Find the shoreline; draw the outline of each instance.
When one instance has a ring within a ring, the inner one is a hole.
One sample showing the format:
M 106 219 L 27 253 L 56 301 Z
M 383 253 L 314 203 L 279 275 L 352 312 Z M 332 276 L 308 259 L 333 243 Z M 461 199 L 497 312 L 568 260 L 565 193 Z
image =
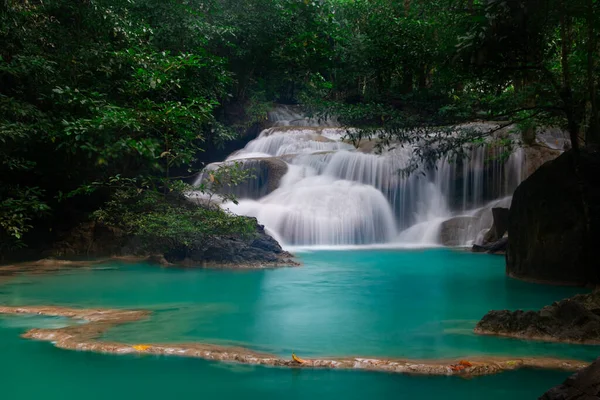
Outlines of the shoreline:
M 30 261 L 14 263 L 8 263 L 0 266 L 0 285 L 21 274 L 42 275 L 50 274 L 55 272 L 88 268 L 103 265 L 109 263 L 121 263 L 125 264 L 146 263 L 163 268 L 198 269 L 221 270 L 257 270 L 302 267 L 296 256 L 288 254 L 279 260 L 270 262 L 229 263 L 217 262 L 210 262 L 206 261 L 196 263 L 184 260 L 180 263 L 174 263 L 162 262 L 155 256 L 122 256 L 102 257 L 90 260 L 74 260 L 54 258 L 46 258 L 34 261 Z
M 62 349 L 120 355 L 144 354 L 198 358 L 211 361 L 230 362 L 250 365 L 295 368 L 354 370 L 360 370 L 415 375 L 472 377 L 496 374 L 506 371 L 524 368 L 533 368 L 572 371 L 576 371 L 591 364 L 583 361 L 538 357 L 477 357 L 459 360 L 428 360 L 388 359 L 361 357 L 309 359 L 298 362 L 291 359 L 285 359 L 273 354 L 256 352 L 247 348 L 199 343 L 166 344 L 154 343 L 134 344 L 115 342 L 105 342 L 98 340 L 104 332 L 119 325 L 139 321 L 150 317 L 152 313 L 146 310 L 129 310 L 94 308 L 90 309 L 80 309 L 51 306 L 32 306 L 18 307 L 0 306 L 0 315 L 38 315 L 52 317 L 65 317 L 86 322 L 57 329 L 33 328 L 24 333 L 23 338 L 50 342 L 55 346 Z

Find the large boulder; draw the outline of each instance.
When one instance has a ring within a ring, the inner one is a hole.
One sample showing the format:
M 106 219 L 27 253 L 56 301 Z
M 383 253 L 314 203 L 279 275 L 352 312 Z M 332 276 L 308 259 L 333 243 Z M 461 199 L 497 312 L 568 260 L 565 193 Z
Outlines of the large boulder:
M 542 400 L 596 400 L 600 399 L 600 357 L 588 367 L 583 369 L 571 376 L 562 384 L 551 389 L 539 398 Z
M 600 153 L 584 149 L 578 156 L 572 151 L 566 152 L 555 160 L 545 164 L 519 186 L 515 192 L 509 214 L 508 228 L 509 242 L 507 254 L 507 273 L 513 277 L 546 282 L 585 285 L 600 283 L 600 260 L 597 253 L 597 243 L 600 236 Z
M 463 244 L 467 238 L 472 237 L 476 234 L 476 226 L 478 222 L 478 219 L 470 216 L 458 216 L 444 221 L 441 225 L 439 236 L 439 242 L 445 246 L 457 246 Z
M 543 145 L 538 144 L 530 146 L 524 146 L 524 166 L 523 177 L 527 178 L 533 174 L 538 169 L 547 162 L 558 158 L 562 152 L 561 150 L 553 149 Z
M 494 254 L 505 253 L 508 245 L 508 240 L 507 236 L 493 242 L 480 245 L 476 244 L 473 245 L 472 251 L 477 253 L 481 253 L 486 252 L 490 254 Z
M 232 186 L 224 185 L 216 190 L 217 194 L 228 195 L 233 195 L 238 198 L 243 199 L 258 199 L 264 197 L 278 188 L 282 178 L 288 171 L 288 164 L 284 161 L 278 158 L 273 157 L 271 158 L 250 158 L 224 162 L 227 163 L 237 162 L 243 170 L 248 171 L 253 177 L 247 179 L 236 185 Z M 202 173 L 196 184 L 203 182 L 211 187 L 209 173 L 217 169 L 225 163 L 214 163 L 208 166 Z
M 509 208 L 497 208 L 492 208 L 493 224 L 491 228 L 484 236 L 484 240 L 483 244 L 488 244 L 496 242 L 503 238 L 508 229 L 508 222 Z

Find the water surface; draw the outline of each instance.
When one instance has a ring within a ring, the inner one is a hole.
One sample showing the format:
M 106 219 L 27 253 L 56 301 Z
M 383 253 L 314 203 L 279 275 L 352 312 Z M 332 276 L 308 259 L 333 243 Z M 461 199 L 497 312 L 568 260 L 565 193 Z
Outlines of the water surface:
M 47 343 L 21 339 L 17 336 L 28 326 L 54 326 L 65 324 L 63 320 L 15 317 L 1 317 L 0 322 L 0 355 L 1 398 L 9 400 L 108 400 L 146 399 L 150 400 L 181 399 L 224 400 L 253 399 L 269 400 L 282 399 L 426 399 L 443 398 L 449 400 L 485 399 L 490 400 L 526 400 L 536 398 L 550 387 L 564 380 L 569 373 L 546 371 L 519 371 L 469 380 L 443 377 L 416 377 L 381 373 L 323 370 L 295 370 L 233 365 L 173 357 L 133 356 L 117 356 L 60 350 Z
M 430 250 L 324 251 L 301 254 L 304 267 L 261 271 L 238 271 L 163 269 L 146 265 L 121 265 L 118 270 L 78 271 L 42 277 L 23 277 L 11 284 L 0 287 L 0 302 L 10 305 L 56 305 L 90 307 L 150 308 L 156 312 L 152 319 L 119 327 L 107 333 L 106 339 L 135 343 L 204 341 L 213 343 L 234 344 L 287 356 L 294 350 L 302 356 L 364 356 L 401 357 L 415 359 L 469 357 L 489 354 L 515 356 L 552 356 L 591 360 L 598 355 L 598 347 L 543 343 L 474 335 L 472 331 L 477 321 L 490 309 L 535 309 L 577 293 L 579 289 L 536 285 L 509 279 L 504 274 L 504 258 L 443 249 Z

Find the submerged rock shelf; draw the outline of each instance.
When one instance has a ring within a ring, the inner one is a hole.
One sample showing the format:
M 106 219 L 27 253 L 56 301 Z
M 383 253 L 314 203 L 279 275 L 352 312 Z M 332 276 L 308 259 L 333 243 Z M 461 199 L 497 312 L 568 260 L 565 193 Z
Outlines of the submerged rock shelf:
M 190 259 L 185 262 L 174 264 L 166 262 L 162 256 L 119 256 L 103 258 L 87 261 L 75 260 L 77 261 L 48 258 L 30 262 L 25 262 L 0 266 L 0 284 L 5 283 L 16 276 L 23 274 L 36 275 L 44 275 L 64 271 L 79 269 L 113 269 L 113 267 L 103 267 L 102 264 L 119 263 L 129 264 L 143 262 L 164 267 L 197 269 L 250 270 L 272 269 L 279 268 L 298 267 L 302 265 L 290 253 L 284 252 L 282 257 L 270 262 L 266 261 L 247 261 L 238 263 L 228 262 L 194 262 Z
M 243 348 L 199 343 L 179 344 L 130 344 L 114 342 L 104 342 L 97 339 L 107 330 L 116 326 L 145 319 L 151 315 L 151 311 L 141 310 L 94 309 L 79 309 L 50 306 L 42 306 L 12 307 L 0 306 L 0 314 L 32 314 L 57 317 L 65 317 L 86 321 L 86 323 L 55 329 L 32 329 L 23 334 L 23 338 L 52 342 L 56 347 L 64 349 L 123 355 L 128 354 L 148 354 L 200 358 L 208 360 L 267 366 L 299 368 L 354 369 L 406 374 L 470 377 L 488 375 L 521 368 L 538 368 L 573 371 L 586 367 L 589 363 L 579 361 L 550 358 L 534 358 L 479 357 L 467 360 L 433 360 L 429 361 L 358 358 L 311 359 L 298 361 L 284 359 L 274 355 L 256 352 Z

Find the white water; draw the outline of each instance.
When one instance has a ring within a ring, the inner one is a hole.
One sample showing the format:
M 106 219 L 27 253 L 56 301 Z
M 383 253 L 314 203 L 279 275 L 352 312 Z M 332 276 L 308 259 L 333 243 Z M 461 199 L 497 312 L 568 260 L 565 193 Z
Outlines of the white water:
M 256 217 L 282 243 L 288 246 L 346 246 L 366 245 L 416 247 L 438 245 L 441 224 L 451 218 L 460 215 L 473 217 L 473 225 L 457 239 L 460 244 L 468 244 L 483 236 L 483 232 L 491 226 L 491 208 L 495 203 L 485 205 L 495 198 L 509 197 L 522 179 L 524 156 L 522 151 L 517 151 L 505 162 L 485 160 L 504 151 L 483 146 L 470 151 L 470 160 L 460 165 L 443 160 L 439 161 L 435 169 L 428 170 L 425 177 L 418 172 L 403 178 L 397 171 L 409 164 L 412 154 L 411 147 L 399 147 L 380 155 L 360 153 L 351 145 L 342 141 L 345 131 L 330 121 L 319 127 L 310 127 L 315 121 L 306 119 L 287 108 L 269 113 L 278 126 L 264 131 L 243 149 L 231 155 L 227 160 L 242 160 L 276 157 L 288 164 L 288 170 L 276 190 L 264 196 L 245 196 L 257 199 L 241 198 L 238 205 L 226 203 L 225 207 L 238 214 Z

